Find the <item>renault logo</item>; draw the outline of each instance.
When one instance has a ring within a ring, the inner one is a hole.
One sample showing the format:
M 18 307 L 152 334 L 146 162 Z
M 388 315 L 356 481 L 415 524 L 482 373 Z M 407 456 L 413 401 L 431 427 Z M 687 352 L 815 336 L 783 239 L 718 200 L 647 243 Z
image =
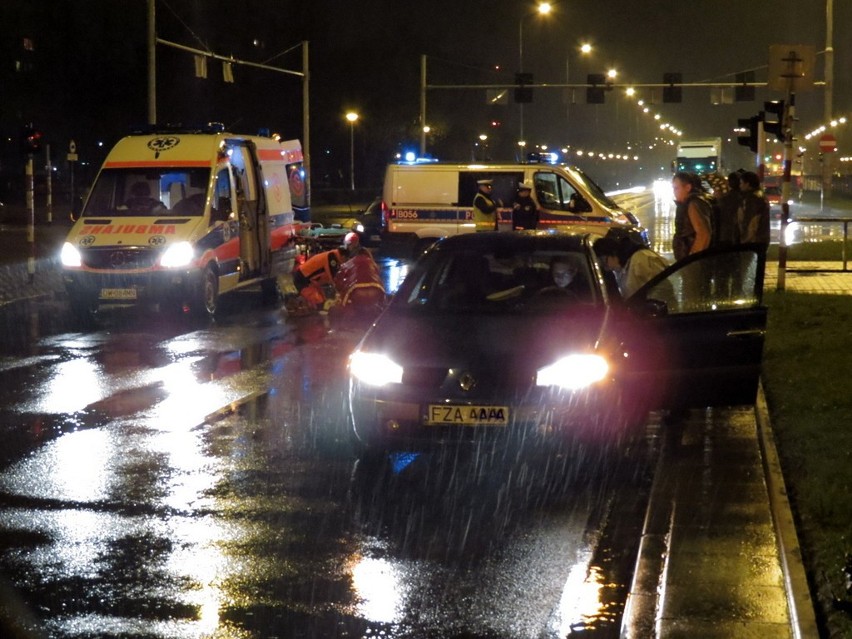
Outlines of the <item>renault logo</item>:
M 460 375 L 458 380 L 461 390 L 466 392 L 471 390 L 475 387 L 477 382 L 476 378 L 470 372 L 465 372 Z

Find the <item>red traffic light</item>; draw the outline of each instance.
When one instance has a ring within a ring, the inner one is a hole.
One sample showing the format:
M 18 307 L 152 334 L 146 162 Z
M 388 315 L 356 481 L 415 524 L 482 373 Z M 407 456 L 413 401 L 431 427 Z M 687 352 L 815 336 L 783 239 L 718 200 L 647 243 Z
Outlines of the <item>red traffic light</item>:
M 31 126 L 28 126 L 23 129 L 21 140 L 21 151 L 28 154 L 32 154 L 40 151 L 42 142 L 42 133 Z

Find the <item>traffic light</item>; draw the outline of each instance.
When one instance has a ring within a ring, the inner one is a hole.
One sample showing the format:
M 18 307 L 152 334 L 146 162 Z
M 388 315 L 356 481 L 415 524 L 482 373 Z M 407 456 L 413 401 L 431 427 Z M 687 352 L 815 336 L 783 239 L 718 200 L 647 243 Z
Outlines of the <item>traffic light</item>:
M 587 84 L 593 85 L 587 88 L 586 102 L 589 104 L 603 104 L 605 101 L 605 90 L 607 82 L 607 78 L 605 74 L 587 74 Z
M 764 111 L 769 114 L 772 114 L 776 117 L 771 121 L 764 120 L 764 129 L 765 133 L 774 135 L 777 140 L 782 142 L 786 139 L 785 120 L 785 101 L 768 101 L 764 102 Z
M 515 73 L 515 83 L 517 86 L 514 91 L 514 101 L 517 103 L 531 103 L 533 100 L 533 89 L 527 85 L 533 84 L 533 73 Z
M 41 150 L 42 133 L 35 129 L 31 124 L 24 127 L 22 131 L 20 143 L 22 153 L 27 154 L 34 154 Z
M 682 102 L 682 87 L 673 85 L 682 83 L 682 73 L 663 73 L 663 83 L 670 85 L 663 88 L 663 103 L 678 103 Z
M 738 119 L 738 127 L 741 131 L 738 135 L 738 144 L 748 146 L 752 152 L 757 153 L 758 147 L 759 124 L 763 119 L 764 115 L 762 111 L 759 115 L 746 119 Z

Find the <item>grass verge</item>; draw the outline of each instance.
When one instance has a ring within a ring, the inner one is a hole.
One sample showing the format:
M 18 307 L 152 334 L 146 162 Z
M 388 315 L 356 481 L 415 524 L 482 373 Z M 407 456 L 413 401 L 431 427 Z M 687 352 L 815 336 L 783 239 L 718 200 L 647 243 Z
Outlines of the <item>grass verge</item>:
M 812 589 L 817 601 L 817 615 L 823 630 L 829 637 L 852 637 L 852 615 L 835 606 L 835 598 L 852 605 L 852 596 L 847 595 L 843 570 L 847 553 L 852 553 L 852 399 L 849 389 L 850 358 L 847 352 L 852 321 L 852 296 L 834 296 L 807 294 L 767 292 L 764 299 L 770 310 L 764 358 L 764 385 L 790 500 L 796 514 L 801 546 Z

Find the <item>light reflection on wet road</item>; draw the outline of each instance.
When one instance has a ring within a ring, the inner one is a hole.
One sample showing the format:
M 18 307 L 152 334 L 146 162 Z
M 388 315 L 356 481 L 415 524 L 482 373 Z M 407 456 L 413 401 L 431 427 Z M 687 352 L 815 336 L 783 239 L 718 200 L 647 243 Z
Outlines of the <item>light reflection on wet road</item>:
M 320 317 L 294 320 L 246 295 L 215 324 L 193 327 L 120 311 L 106 317 L 94 332 L 28 332 L 32 339 L 13 356 L 0 359 L 0 429 L 8 441 L 0 477 L 0 568 L 53 637 L 101 636 L 144 637 L 562 637 L 585 628 L 584 636 L 614 636 L 634 554 L 611 537 L 613 523 L 641 522 L 641 499 L 648 480 L 643 467 L 627 466 L 611 476 L 576 479 L 576 462 L 553 456 L 517 457 L 488 449 L 393 457 L 378 465 L 358 458 L 350 440 L 345 407 L 345 358 L 362 329 L 337 326 Z M 394 262 L 385 272 L 402 274 Z

